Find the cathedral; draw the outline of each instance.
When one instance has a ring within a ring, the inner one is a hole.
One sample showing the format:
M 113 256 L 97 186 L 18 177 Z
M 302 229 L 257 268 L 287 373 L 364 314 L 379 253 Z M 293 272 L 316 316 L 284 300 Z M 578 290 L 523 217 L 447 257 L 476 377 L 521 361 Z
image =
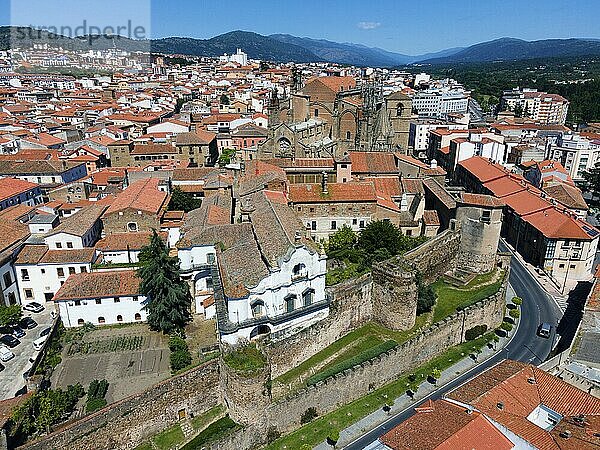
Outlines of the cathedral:
M 258 158 L 265 159 L 280 157 L 287 158 L 299 158 L 340 157 L 349 151 L 392 151 L 407 154 L 409 125 L 412 118 L 412 100 L 398 91 L 384 97 L 380 82 L 365 81 L 358 84 L 353 77 L 337 76 L 316 77 L 309 79 L 303 86 L 296 73 L 293 78 L 291 93 L 288 98 L 280 101 L 274 90 L 268 110 L 269 116 L 269 137 L 258 147 Z

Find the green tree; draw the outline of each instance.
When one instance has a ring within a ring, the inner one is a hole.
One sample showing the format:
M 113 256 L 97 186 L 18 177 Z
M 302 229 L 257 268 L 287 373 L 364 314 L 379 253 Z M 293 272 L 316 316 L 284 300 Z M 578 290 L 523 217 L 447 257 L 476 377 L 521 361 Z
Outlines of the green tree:
M 593 197 L 600 197 L 600 164 L 597 163 L 594 167 L 587 171 L 582 172 L 582 176 L 584 180 L 583 184 L 583 188 L 588 191 L 592 193 Z
M 226 148 L 228 149 L 223 149 L 218 161 L 219 166 L 223 167 L 231 163 L 232 159 L 235 157 L 236 151 L 235 149 L 230 149 Z
M 436 295 L 430 285 L 424 285 L 422 281 L 422 277 L 420 273 L 418 273 L 416 278 L 418 290 L 417 307 L 417 314 L 419 315 L 431 311 L 431 310 L 435 303 Z
M 187 283 L 181 279 L 178 258 L 169 256 L 168 248 L 154 229 L 153 234 L 149 245 L 142 249 L 139 256 L 141 266 L 138 273 L 141 280 L 140 287 L 140 292 L 147 297 L 144 307 L 148 313 L 147 321 L 151 329 L 168 334 L 182 329 L 191 319 L 191 296 Z
M 230 104 L 230 100 L 227 94 L 222 94 L 220 97 L 220 104 L 224 105 L 228 105 Z
M 373 221 L 368 224 L 361 232 L 358 238 L 357 246 L 365 251 L 370 256 L 379 249 L 383 249 L 387 250 L 388 254 L 392 256 L 398 254 L 401 248 L 402 236 L 401 232 L 395 225 L 388 221 Z
M 18 322 L 22 315 L 21 305 L 15 305 L 7 306 L 0 304 L 0 327 L 10 325 Z
M 347 251 L 353 249 L 356 244 L 358 240 L 356 233 L 347 225 L 344 225 L 332 235 L 330 236 L 328 241 L 326 245 L 326 250 L 327 254 L 332 254 L 337 252 L 346 250 Z
M 169 210 L 182 211 L 188 212 L 195 209 L 199 208 L 201 205 L 201 200 L 195 199 L 192 194 L 182 191 L 179 187 L 175 187 L 173 190 L 168 208 Z

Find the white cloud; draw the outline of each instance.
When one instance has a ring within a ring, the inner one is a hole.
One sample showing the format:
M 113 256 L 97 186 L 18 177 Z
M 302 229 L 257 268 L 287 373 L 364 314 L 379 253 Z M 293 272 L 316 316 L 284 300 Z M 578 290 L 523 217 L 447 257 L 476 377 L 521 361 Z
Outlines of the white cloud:
M 370 30 L 378 28 L 381 24 L 380 22 L 364 21 L 357 23 L 358 28 L 365 30 Z

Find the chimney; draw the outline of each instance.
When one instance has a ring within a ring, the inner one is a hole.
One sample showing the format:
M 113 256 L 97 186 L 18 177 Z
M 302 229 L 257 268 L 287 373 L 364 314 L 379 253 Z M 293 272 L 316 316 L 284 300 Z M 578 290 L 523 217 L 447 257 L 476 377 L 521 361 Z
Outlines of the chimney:
M 326 171 L 323 171 L 322 174 L 322 184 L 321 182 L 322 192 L 324 194 L 328 194 L 328 176 Z

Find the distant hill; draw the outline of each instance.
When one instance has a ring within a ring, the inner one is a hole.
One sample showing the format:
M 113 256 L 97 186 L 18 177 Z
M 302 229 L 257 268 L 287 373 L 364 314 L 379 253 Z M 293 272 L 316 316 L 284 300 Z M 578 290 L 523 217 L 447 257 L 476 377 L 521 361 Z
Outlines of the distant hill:
M 528 59 L 591 56 L 600 55 L 600 41 L 592 39 L 552 39 L 533 41 L 527 41 L 511 38 L 503 38 L 470 46 L 453 54 L 441 57 L 428 58 L 418 61 L 419 63 L 432 64 L 467 63 L 497 61 L 522 60 Z
M 89 37 L 71 38 L 55 35 L 44 31 L 40 32 L 24 27 L 5 27 L 0 27 L 0 50 L 7 50 L 11 44 L 11 36 L 17 36 L 22 47 L 29 47 L 35 42 L 79 50 L 116 48 L 127 51 L 147 51 L 149 47 L 153 53 L 182 54 L 195 56 L 216 57 L 225 53 L 232 54 L 240 47 L 252 59 L 256 59 L 283 62 L 330 62 L 349 65 L 379 67 L 396 67 L 414 63 L 433 64 L 475 63 L 480 62 L 522 60 L 538 58 L 556 58 L 590 56 L 600 55 L 600 40 L 588 39 L 548 39 L 528 42 L 520 39 L 504 38 L 478 44 L 465 48 L 452 48 L 433 53 L 412 56 L 351 43 L 341 43 L 282 34 L 267 36 L 245 31 L 235 31 L 216 36 L 210 39 L 198 39 L 182 37 L 170 37 L 151 40 L 134 40 L 122 37 L 94 36 L 92 48 L 88 41 Z M 29 38 L 33 32 L 35 39 Z

